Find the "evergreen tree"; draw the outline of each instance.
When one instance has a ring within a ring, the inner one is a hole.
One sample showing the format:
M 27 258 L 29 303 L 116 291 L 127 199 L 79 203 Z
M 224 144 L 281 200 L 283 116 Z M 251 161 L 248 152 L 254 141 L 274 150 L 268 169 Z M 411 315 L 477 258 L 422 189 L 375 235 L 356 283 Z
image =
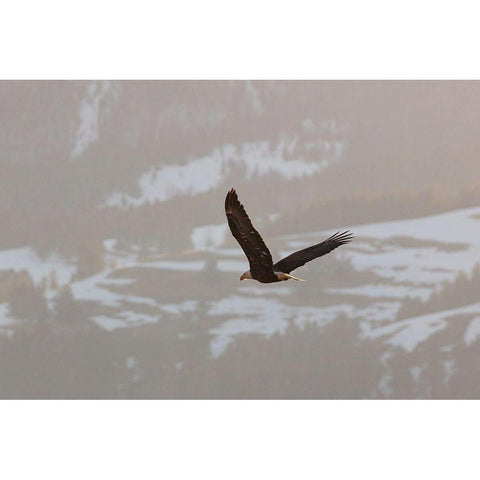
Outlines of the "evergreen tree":
M 42 321 L 48 319 L 48 308 L 46 300 L 43 294 L 43 290 L 42 285 L 36 287 L 30 275 L 28 273 L 27 281 L 15 285 L 10 292 L 8 304 L 10 315 L 18 319 L 25 320 Z
M 53 269 L 50 271 L 48 285 L 49 283 L 49 289 L 53 290 L 57 290 L 59 286 L 56 274 L 56 271 Z
M 88 242 L 84 242 L 79 245 L 76 277 L 80 279 L 83 278 L 94 275 L 102 271 L 106 265 L 104 258 L 104 251 L 102 241 L 90 241 Z
M 55 318 L 59 321 L 78 321 L 84 319 L 84 315 L 81 306 L 75 299 L 73 296 L 70 285 L 64 285 L 60 290 L 55 299 L 54 306 L 54 312 Z

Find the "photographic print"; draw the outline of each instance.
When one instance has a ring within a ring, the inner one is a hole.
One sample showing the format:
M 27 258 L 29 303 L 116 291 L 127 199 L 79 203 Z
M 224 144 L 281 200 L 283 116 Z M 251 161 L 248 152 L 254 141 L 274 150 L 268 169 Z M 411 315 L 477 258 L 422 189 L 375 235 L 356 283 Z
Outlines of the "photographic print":
M 0 82 L 0 198 L 0 398 L 7 399 L 459 399 L 480 398 L 479 368 L 480 314 L 480 188 L 479 81 L 283 80 L 86 80 L 76 81 L 4 80 Z

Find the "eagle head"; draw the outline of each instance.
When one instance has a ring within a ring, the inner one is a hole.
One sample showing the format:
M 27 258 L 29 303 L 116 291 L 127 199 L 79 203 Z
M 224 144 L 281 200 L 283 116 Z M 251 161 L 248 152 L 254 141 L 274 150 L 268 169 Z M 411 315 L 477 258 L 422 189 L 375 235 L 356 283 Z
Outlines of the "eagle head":
M 252 279 L 251 272 L 249 271 L 244 272 L 241 276 L 240 279 L 240 281 L 241 281 L 245 279 Z

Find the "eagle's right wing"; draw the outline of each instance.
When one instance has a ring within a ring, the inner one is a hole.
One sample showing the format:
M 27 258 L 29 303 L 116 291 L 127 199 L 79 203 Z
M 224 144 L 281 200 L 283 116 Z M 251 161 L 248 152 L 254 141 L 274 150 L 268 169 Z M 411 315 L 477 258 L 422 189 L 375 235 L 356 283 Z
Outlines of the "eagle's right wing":
M 243 206 L 239 201 L 239 199 L 233 187 L 227 194 L 225 201 L 225 209 L 228 222 L 231 231 L 243 250 L 248 259 L 250 266 L 250 271 L 254 277 L 256 273 L 264 273 L 273 271 L 273 262 L 271 254 L 260 235 L 252 224 Z

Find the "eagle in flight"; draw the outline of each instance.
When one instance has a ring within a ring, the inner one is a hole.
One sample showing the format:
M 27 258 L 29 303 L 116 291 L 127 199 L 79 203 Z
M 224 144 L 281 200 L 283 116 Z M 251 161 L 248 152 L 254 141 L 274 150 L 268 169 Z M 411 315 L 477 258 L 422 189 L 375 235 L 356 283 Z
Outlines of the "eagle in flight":
M 353 237 L 350 231 L 338 232 L 322 242 L 293 253 L 274 264 L 269 250 L 260 235 L 254 227 L 239 199 L 233 187 L 227 194 L 225 201 L 225 210 L 230 230 L 240 245 L 248 259 L 251 269 L 241 275 L 240 280 L 253 279 L 263 283 L 272 283 L 291 279 L 299 281 L 304 281 L 289 274 L 292 271 L 308 262 L 326 254 L 338 247 L 351 241 Z

